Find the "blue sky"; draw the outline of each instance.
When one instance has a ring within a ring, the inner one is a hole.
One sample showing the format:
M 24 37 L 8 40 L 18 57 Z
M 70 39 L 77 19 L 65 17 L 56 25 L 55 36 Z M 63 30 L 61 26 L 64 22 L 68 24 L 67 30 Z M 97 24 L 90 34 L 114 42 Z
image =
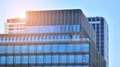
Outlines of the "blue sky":
M 3 22 L 6 22 L 6 19 L 9 18 L 20 17 L 24 17 L 25 15 L 25 11 L 28 10 L 44 10 L 48 9 L 46 10 L 57 9 L 82 9 L 82 10 L 86 16 L 100 16 L 105 17 L 105 18 L 107 21 L 109 25 L 109 52 L 110 58 L 109 56 L 110 63 L 110 67 L 120 67 L 119 61 L 120 59 L 119 60 L 120 55 L 119 50 L 120 52 L 120 47 L 119 42 L 120 38 L 119 33 L 120 35 L 120 24 L 119 26 L 120 22 L 119 20 L 120 18 L 120 10 L 119 3 L 120 5 L 120 0 L 0 0 L 0 32 L 3 32 L 4 26 L 3 27 Z

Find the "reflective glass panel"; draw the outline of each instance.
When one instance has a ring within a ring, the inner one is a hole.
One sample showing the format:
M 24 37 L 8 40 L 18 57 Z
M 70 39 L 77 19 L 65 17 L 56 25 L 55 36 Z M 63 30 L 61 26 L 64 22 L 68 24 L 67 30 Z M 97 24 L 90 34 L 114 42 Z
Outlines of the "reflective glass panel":
M 28 56 L 22 56 L 22 63 L 24 64 L 28 64 Z
M 37 63 L 42 64 L 43 62 L 43 57 L 44 56 L 40 55 L 38 56 L 37 57 Z
M 51 56 L 50 55 L 46 55 L 44 58 L 44 63 L 51 63 Z
M 59 55 L 52 55 L 52 63 L 58 63 L 59 59 Z
M 7 56 L 7 64 L 13 64 L 13 56 Z
M 14 63 L 16 64 L 20 64 L 21 58 L 20 56 L 14 56 Z

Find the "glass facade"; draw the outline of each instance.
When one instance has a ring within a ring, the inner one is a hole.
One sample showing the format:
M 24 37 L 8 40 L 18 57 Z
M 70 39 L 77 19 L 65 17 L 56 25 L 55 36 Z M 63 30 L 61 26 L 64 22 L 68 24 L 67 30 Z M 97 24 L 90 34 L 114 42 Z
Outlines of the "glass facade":
M 106 63 L 106 67 L 110 67 L 108 66 L 109 64 L 109 59 L 108 61 L 109 57 L 109 53 L 108 55 L 109 52 L 108 45 L 109 47 L 108 42 L 108 25 L 104 18 L 102 17 L 88 17 L 88 20 L 91 25 L 95 31 L 96 33 L 96 47 L 99 52 L 105 59 Z
M 105 67 L 105 62 L 103 58 L 97 51 L 94 44 L 95 44 L 95 38 L 94 33 L 91 27 L 87 22 L 86 18 L 83 14 L 81 10 L 77 9 L 75 10 L 65 10 L 45 11 L 33 11 L 27 12 L 26 25 L 27 25 L 26 32 L 27 33 L 19 34 L 0 34 L 0 67 Z

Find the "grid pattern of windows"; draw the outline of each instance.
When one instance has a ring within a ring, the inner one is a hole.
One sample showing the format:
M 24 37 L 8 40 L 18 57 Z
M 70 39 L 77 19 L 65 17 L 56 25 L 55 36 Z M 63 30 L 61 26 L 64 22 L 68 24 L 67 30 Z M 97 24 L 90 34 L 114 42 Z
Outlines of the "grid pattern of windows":
M 0 57 L 0 64 L 20 64 L 18 65 L 23 64 L 42 64 L 40 65 L 46 64 L 44 65 L 48 64 L 46 65 L 52 64 L 52 66 L 59 66 L 59 64 L 65 66 L 72 67 L 77 65 L 73 65 L 76 64 L 80 66 L 82 63 L 86 63 L 86 66 L 90 67 L 88 65 L 90 60 L 88 59 L 90 59 L 89 56 L 89 44 L 87 43 L 82 43 L 80 44 L 35 44 L 25 45 L 21 45 L 1 46 Z M 2 55 L 5 54 L 6 54 L 6 56 Z M 8 48 L 10 49 L 7 49 Z
M 21 54 L 30 53 L 36 53 L 40 54 L 45 53 L 43 54 L 48 53 L 76 53 L 85 52 L 89 52 L 89 44 L 85 43 L 87 44 L 40 44 L 26 45 L 21 45 L 7 46 L 0 46 L 0 54 L 7 54 L 5 53 L 10 54 L 20 54 L 23 53 Z
M 33 34 L 25 35 L 17 35 L 16 33 L 16 36 L 12 36 L 4 37 L 0 36 L 0 42 L 42 42 L 55 41 L 63 41 L 76 40 L 81 40 L 80 35 L 80 33 L 75 33 L 77 34 L 73 33 L 67 33 L 65 34 L 56 34 L 58 35 L 54 34 L 56 35 L 50 34 L 51 35 L 45 34 L 40 34 L 42 35 L 37 34 L 31 35 Z

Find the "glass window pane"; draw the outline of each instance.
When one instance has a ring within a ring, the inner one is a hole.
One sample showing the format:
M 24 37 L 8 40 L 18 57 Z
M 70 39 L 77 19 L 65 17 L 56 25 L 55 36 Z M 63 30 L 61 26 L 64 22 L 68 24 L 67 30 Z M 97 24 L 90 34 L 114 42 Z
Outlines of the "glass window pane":
M 82 44 L 81 47 L 83 52 L 89 52 L 89 44 Z
M 89 55 L 83 55 L 83 62 L 89 62 Z
M 52 52 L 50 50 L 51 46 L 52 45 L 44 45 L 44 48 L 45 52 Z
M 69 57 L 68 62 L 70 63 L 74 63 L 74 55 L 68 55 L 68 59 Z
M 7 46 L 0 46 L 0 53 L 5 53 L 5 47 Z
M 35 45 L 30 45 L 29 47 L 29 51 L 30 53 L 34 53 L 35 51 Z
M 68 52 L 74 52 L 74 45 L 72 44 L 68 44 Z
M 16 53 L 20 53 L 20 51 L 21 47 L 19 46 L 15 46 L 14 49 L 15 49 L 14 52 Z
M 1 64 L 5 64 L 6 62 L 6 57 L 5 56 L 1 56 L 0 59 Z
M 37 53 L 42 53 L 42 45 L 37 45 Z
M 60 44 L 59 46 L 60 50 L 59 48 L 60 52 L 66 52 L 67 48 L 66 50 L 66 44 Z
M 7 56 L 7 64 L 13 64 L 13 56 Z
M 22 63 L 24 64 L 28 64 L 28 56 L 22 56 Z
M 37 62 L 38 64 L 42 64 L 43 62 L 43 56 L 37 56 Z
M 50 55 L 46 55 L 44 58 L 44 63 L 51 63 L 51 56 Z
M 36 63 L 36 56 L 30 56 L 29 59 L 29 63 L 34 64 Z
M 52 47 L 52 52 L 58 52 L 58 45 L 56 44 L 51 45 Z
M 60 58 L 60 63 L 66 63 L 66 62 L 67 58 L 66 60 L 66 55 L 61 55 Z
M 14 63 L 16 64 L 20 64 L 21 58 L 20 56 L 14 56 Z
M 52 63 L 58 63 L 59 59 L 59 55 L 53 55 L 52 58 Z
M 27 53 L 28 49 L 28 46 L 22 46 L 22 53 Z
M 13 53 L 13 49 L 12 46 L 7 46 L 7 51 L 8 55 L 9 53 Z
M 76 55 L 76 63 L 82 63 L 82 55 Z
M 81 45 L 79 44 L 75 44 L 75 52 L 81 52 Z

